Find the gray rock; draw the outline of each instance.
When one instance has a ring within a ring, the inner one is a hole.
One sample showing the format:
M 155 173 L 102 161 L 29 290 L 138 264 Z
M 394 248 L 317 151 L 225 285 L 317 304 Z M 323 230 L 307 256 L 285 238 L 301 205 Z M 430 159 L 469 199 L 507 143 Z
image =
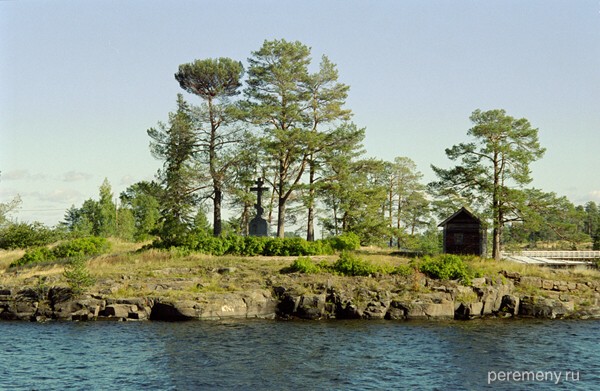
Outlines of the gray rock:
M 130 313 L 134 312 L 138 309 L 136 305 L 122 304 L 110 304 L 112 305 L 107 305 L 103 312 L 103 316 L 112 317 L 124 318 L 128 318 Z
M 392 300 L 386 314 L 385 315 L 385 319 L 392 320 L 403 320 L 407 319 L 408 315 L 408 311 L 409 305 L 403 301 Z
M 325 313 L 326 295 L 324 292 L 323 294 L 311 295 L 304 295 L 300 298 L 295 315 L 303 319 L 313 320 L 322 318 Z
M 519 297 L 511 295 L 504 295 L 502 298 L 500 309 L 501 312 L 509 314 L 515 316 L 513 315 L 518 315 L 519 311 L 519 307 L 520 301 Z
M 190 320 L 195 318 L 196 312 L 193 308 L 194 302 L 188 303 L 177 302 L 161 301 L 156 301 L 152 309 L 150 316 L 150 320 L 175 321 Z
M 408 310 L 406 314 L 407 319 L 454 319 L 454 304 L 452 301 L 444 300 L 438 303 L 415 301 L 410 303 Z
M 264 291 L 259 290 L 248 292 L 241 296 L 246 305 L 247 311 L 246 316 L 253 318 L 274 318 L 277 311 L 277 301 L 273 297 L 269 291 Z
M 472 319 L 476 318 L 481 317 L 483 310 L 483 302 L 473 302 L 471 303 L 458 303 L 455 310 L 454 317 L 455 319 L 466 320 Z
M 370 302 L 367 306 L 363 312 L 363 317 L 367 319 L 384 319 L 388 311 L 388 306 L 385 302 L 378 301 L 374 302 Z
M 228 274 L 233 273 L 237 271 L 237 268 L 235 267 L 222 267 L 224 268 L 220 268 L 216 271 L 220 274 Z
M 363 316 L 363 311 L 356 305 L 350 302 L 347 302 L 339 312 L 336 308 L 336 317 L 342 319 L 361 319 Z
M 521 298 L 519 309 L 519 315 L 525 317 L 548 318 L 548 319 L 563 318 L 568 316 L 574 313 L 574 302 L 562 302 L 559 300 L 544 298 L 539 298 L 530 296 L 526 296 Z

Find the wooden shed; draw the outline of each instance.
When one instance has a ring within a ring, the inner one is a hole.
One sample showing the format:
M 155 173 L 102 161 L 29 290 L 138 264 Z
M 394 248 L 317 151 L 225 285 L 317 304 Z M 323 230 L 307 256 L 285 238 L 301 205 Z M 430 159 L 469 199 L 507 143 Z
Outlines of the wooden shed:
M 486 231 L 480 219 L 467 207 L 463 207 L 437 226 L 443 227 L 443 252 L 450 254 L 471 254 L 481 256 L 486 256 L 487 238 Z

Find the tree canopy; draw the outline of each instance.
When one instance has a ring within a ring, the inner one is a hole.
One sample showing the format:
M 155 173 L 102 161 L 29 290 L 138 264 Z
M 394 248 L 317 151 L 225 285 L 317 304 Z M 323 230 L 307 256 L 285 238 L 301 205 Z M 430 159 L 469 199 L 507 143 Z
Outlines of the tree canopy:
M 524 118 L 518 119 L 508 116 L 504 110 L 491 110 L 487 111 L 475 110 L 470 118 L 474 125 L 466 134 L 473 138 L 473 142 L 457 144 L 445 151 L 448 159 L 461 162 L 452 168 L 444 169 L 435 166 L 431 167 L 440 180 L 430 183 L 430 189 L 440 197 L 461 197 L 472 200 L 484 207 L 491 216 L 493 233 L 492 256 L 499 260 L 502 229 L 507 222 L 520 219 L 520 211 L 525 207 L 520 189 L 531 182 L 530 164 L 543 156 L 545 149 L 540 146 L 538 139 L 538 129 L 532 127 L 528 120 Z
M 600 213 L 594 201 L 577 207 L 565 197 L 526 187 L 531 183 L 531 164 L 544 155 L 545 149 L 540 146 L 538 132 L 525 118 L 514 118 L 501 109 L 473 112 L 470 117 L 473 126 L 466 132 L 469 140 L 449 147 L 444 151 L 455 166 L 448 168 L 431 166 L 438 179 L 425 187 L 414 160 L 405 156 L 398 156 L 388 161 L 366 156 L 362 145 L 367 129 L 352 122 L 352 110 L 346 105 L 350 87 L 342 82 L 336 64 L 324 54 L 317 65 L 312 62 L 311 49 L 300 41 L 266 40 L 247 60 L 246 79 L 241 62 L 228 58 L 197 59 L 179 66 L 174 76 L 181 88 L 199 100 L 191 103 L 178 93 L 175 111 L 168 114 L 167 121 L 147 130 L 152 155 L 163 163 L 153 182 L 137 182 L 120 194 L 120 205 L 114 201 L 110 184 L 106 180 L 100 187 L 98 200 L 88 199 L 81 206 L 68 209 L 60 228 L 72 235 L 116 236 L 128 240 L 145 240 L 157 238 L 162 246 L 185 246 L 202 240 L 211 241 L 209 229 L 213 236 L 248 235 L 256 197 L 250 190 L 259 176 L 267 182 L 270 194 L 264 194 L 264 207 L 280 238 L 303 234 L 310 242 L 318 235 L 315 226 L 321 225 L 321 237 L 346 234 L 356 235 L 363 245 L 389 245 L 403 250 L 433 252 L 441 250 L 437 225 L 431 214 L 443 220 L 465 204 L 476 210 L 492 230 L 492 255 L 498 259 L 502 244 L 535 246 L 540 242 L 558 242 L 571 247 L 600 247 Z M 18 199 L 0 205 L 0 229 L 5 236 L 34 228 L 13 223 L 6 215 L 18 205 Z M 212 222 L 204 214 L 212 211 Z

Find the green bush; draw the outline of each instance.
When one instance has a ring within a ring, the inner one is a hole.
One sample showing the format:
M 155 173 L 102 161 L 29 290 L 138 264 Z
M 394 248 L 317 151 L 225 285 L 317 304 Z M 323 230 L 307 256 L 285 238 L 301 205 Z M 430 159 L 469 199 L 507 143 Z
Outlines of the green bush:
M 263 251 L 263 255 L 268 256 L 277 256 L 284 255 L 283 253 L 284 243 L 284 239 L 278 238 L 269 238 L 266 242 Z
M 433 278 L 445 280 L 459 280 L 466 284 L 470 284 L 471 280 L 476 274 L 460 256 L 449 254 L 443 254 L 432 258 L 426 256 L 419 266 L 419 270 L 430 277 Z
M 109 250 L 110 244 L 104 237 L 90 237 L 78 238 L 60 244 L 53 249 L 53 252 L 56 258 L 69 258 L 78 256 L 93 255 L 97 255 Z
M 61 235 L 55 230 L 49 228 L 38 222 L 31 223 L 33 224 L 23 223 L 17 223 L 11 224 L 0 230 L 0 248 L 5 249 L 28 248 L 33 247 L 44 246 L 59 240 Z
M 292 238 L 287 238 L 283 240 L 282 255 L 297 255 L 301 256 L 310 255 L 317 255 L 312 253 L 309 242 L 303 239 L 298 237 Z
M 9 267 L 21 266 L 32 263 L 39 263 L 51 261 L 55 260 L 56 258 L 53 253 L 49 248 L 45 247 L 40 247 L 28 250 L 21 258 L 11 263 Z
M 71 258 L 67 266 L 66 266 L 63 274 L 72 290 L 74 295 L 79 295 L 85 292 L 86 289 L 95 283 L 95 279 L 91 275 L 87 267 L 85 258 L 79 256 Z
M 269 256 L 297 256 L 320 255 L 329 255 L 335 253 L 329 240 L 320 240 L 309 242 L 301 238 L 285 238 L 261 237 L 230 235 L 223 237 L 216 237 L 190 234 L 185 239 L 181 241 L 179 248 L 211 255 L 231 255 L 254 256 L 262 255 Z M 155 248 L 170 249 L 174 246 L 169 246 L 167 242 L 162 241 L 158 241 L 151 245 Z
M 249 256 L 262 255 L 263 253 L 267 238 L 251 236 L 246 236 L 248 237 L 244 237 L 244 246 L 242 251 L 239 255 Z
M 195 248 L 192 248 L 192 250 L 207 254 L 218 256 L 226 254 L 228 243 L 221 238 L 216 238 L 211 236 L 207 236 L 199 239 L 197 244 Z
M 321 267 L 313 262 L 310 257 L 300 257 L 294 261 L 290 267 L 284 271 L 291 272 L 296 272 L 308 274 L 313 274 L 321 272 Z
M 225 249 L 227 254 L 241 255 L 245 253 L 245 248 L 246 244 L 244 236 L 234 235 L 236 234 L 231 234 L 226 236 L 226 237 L 222 239 L 226 244 Z
M 96 255 L 110 250 L 110 244 L 105 238 L 97 237 L 86 237 L 71 240 L 60 244 L 52 249 L 45 247 L 35 248 L 27 251 L 24 256 L 12 263 L 9 267 L 22 266 L 27 264 L 54 261 L 58 259 Z
M 360 248 L 360 240 L 359 236 L 352 232 L 348 232 L 341 235 L 329 238 L 328 240 L 330 243 L 332 248 L 337 251 L 351 251 L 356 250 Z
M 332 270 L 339 274 L 349 276 L 367 276 L 381 272 L 381 268 L 361 259 L 350 252 L 345 251 L 340 254 L 339 259 L 334 264 Z
M 407 277 L 413 275 L 415 271 L 414 267 L 410 265 L 403 265 L 405 264 L 394 267 L 390 273 L 391 274 L 393 274 L 402 276 Z

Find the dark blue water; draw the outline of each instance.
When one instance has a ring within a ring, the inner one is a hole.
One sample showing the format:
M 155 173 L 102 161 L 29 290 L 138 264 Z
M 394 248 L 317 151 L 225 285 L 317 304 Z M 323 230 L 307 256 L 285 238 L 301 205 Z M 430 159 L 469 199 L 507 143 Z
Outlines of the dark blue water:
M 36 324 L 32 323 L 0 322 L 0 390 L 179 390 L 229 389 L 246 390 L 415 390 L 548 389 L 583 390 L 600 389 L 600 321 L 481 321 L 436 323 L 352 321 L 310 322 L 247 321 L 166 323 L 158 322 L 122 323 L 105 322 Z

